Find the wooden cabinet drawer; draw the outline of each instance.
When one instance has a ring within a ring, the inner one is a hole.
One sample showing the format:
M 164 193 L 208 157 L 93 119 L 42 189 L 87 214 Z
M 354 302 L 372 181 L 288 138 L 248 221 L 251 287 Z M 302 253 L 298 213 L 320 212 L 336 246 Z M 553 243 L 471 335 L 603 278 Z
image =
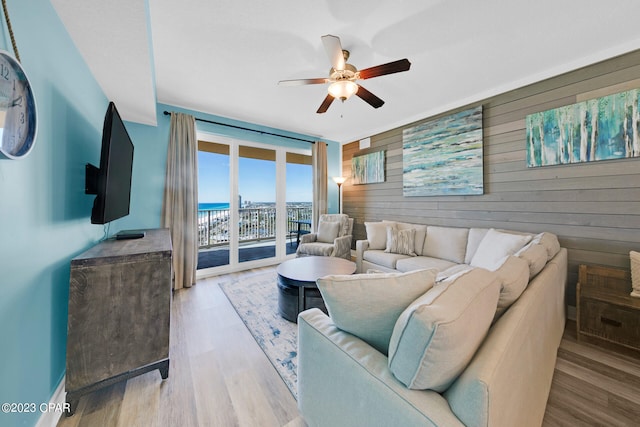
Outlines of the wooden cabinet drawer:
M 638 311 L 621 306 L 614 305 L 610 303 L 586 298 L 582 298 L 580 309 L 580 332 L 586 334 L 598 337 L 634 348 L 640 348 L 640 322 L 638 316 Z

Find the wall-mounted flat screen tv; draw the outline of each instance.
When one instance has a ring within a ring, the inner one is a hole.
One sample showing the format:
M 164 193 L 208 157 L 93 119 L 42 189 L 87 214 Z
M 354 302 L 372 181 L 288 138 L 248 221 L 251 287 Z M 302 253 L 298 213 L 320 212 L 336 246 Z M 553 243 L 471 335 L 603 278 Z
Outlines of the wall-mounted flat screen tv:
M 96 194 L 92 210 L 91 223 L 96 224 L 105 224 L 129 214 L 134 146 L 114 103 L 110 102 L 105 115 L 102 139 L 100 162 L 99 168 L 90 164 L 86 164 L 86 177 L 85 194 Z

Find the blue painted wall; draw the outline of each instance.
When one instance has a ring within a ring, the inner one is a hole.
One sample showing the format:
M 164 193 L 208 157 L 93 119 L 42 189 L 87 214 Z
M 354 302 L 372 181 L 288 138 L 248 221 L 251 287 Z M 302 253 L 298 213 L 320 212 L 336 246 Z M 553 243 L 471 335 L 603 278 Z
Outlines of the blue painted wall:
M 9 1 L 9 11 L 23 66 L 31 80 L 37 101 L 39 125 L 36 146 L 26 158 L 17 160 L 0 159 L 0 302 L 0 402 L 47 403 L 64 376 L 65 365 L 69 267 L 70 260 L 102 239 L 105 233 L 103 226 L 91 225 L 89 217 L 94 196 L 84 195 L 84 164 L 98 164 L 103 120 L 108 101 L 78 52 L 48 0 Z M 159 226 L 170 119 L 162 114 L 164 110 L 188 112 L 204 118 L 250 127 L 255 126 L 158 104 L 158 127 L 126 123 L 135 146 L 131 215 L 111 224 L 110 235 L 121 229 Z M 281 139 L 198 124 L 202 129 L 249 140 L 275 144 L 283 143 Z M 0 414 L 0 425 L 35 425 L 41 414 L 37 413 Z M 329 143 L 329 176 L 340 174 L 340 145 Z M 12 49 L 4 23 L 0 35 L 0 48 Z M 337 190 L 330 184 L 330 212 L 337 212 Z
M 92 202 L 90 197 L 84 195 L 84 164 L 99 158 L 99 143 L 107 100 L 79 54 L 48 0 L 34 0 L 27 2 L 7 2 L 23 66 L 31 80 L 36 97 L 39 124 L 36 145 L 26 158 L 19 160 L 0 159 L 0 343 L 0 402 L 48 402 L 64 374 L 69 272 L 69 259 L 88 248 L 102 237 L 102 227 L 91 226 L 88 216 Z M 0 425 L 34 425 L 41 413 L 0 414 Z M 0 47 L 10 51 L 11 45 L 4 23 Z

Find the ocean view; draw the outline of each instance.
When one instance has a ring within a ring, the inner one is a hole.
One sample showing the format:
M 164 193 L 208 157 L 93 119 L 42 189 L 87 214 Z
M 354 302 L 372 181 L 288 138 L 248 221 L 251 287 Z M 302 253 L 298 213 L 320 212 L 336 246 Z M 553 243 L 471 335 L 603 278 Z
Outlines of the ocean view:
M 212 203 L 198 203 L 198 211 L 215 210 L 228 210 L 231 204 L 227 203 Z M 311 205 L 311 202 L 288 202 L 287 205 L 289 207 L 293 206 L 298 207 L 307 207 Z M 247 204 L 254 206 L 263 206 L 272 205 L 275 203 L 254 203 L 248 202 Z
M 198 206 L 198 210 L 222 210 L 229 209 L 229 203 L 199 203 Z

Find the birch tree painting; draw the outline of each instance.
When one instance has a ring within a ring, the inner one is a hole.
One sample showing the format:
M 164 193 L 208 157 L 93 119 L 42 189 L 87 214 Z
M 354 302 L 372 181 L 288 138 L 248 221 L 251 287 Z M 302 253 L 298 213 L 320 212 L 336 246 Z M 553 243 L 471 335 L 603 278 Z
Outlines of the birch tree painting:
M 531 167 L 588 162 L 600 160 L 640 157 L 639 110 L 640 88 L 629 91 L 590 100 L 571 105 L 529 115 L 526 118 L 527 167 Z
M 361 184 L 380 183 L 385 181 L 385 151 L 380 151 L 352 158 L 352 173 L 351 171 L 352 184 Z

